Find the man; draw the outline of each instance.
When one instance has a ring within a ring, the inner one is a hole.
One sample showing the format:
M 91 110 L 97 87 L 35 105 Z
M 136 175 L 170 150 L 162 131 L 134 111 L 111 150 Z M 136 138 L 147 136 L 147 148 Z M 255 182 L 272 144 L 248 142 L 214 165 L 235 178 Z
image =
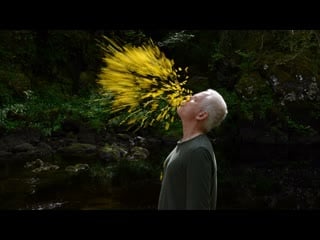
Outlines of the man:
M 221 95 L 213 89 L 209 89 L 193 95 L 189 100 L 184 102 L 178 107 L 177 112 L 182 122 L 183 132 L 182 138 L 178 141 L 176 146 L 168 156 L 164 163 L 164 170 L 158 205 L 158 210 L 212 210 L 216 209 L 217 190 L 217 170 L 216 161 L 212 145 L 206 134 L 211 130 L 219 125 L 225 118 L 228 112 L 226 103 Z

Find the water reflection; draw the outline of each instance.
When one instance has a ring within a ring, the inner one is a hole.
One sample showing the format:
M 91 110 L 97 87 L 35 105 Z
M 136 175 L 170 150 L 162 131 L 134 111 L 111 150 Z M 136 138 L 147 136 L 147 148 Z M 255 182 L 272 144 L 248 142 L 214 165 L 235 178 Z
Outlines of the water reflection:
M 309 209 L 320 208 L 320 196 L 318 192 L 320 167 L 320 153 L 319 146 L 283 146 L 277 145 L 273 146 L 251 145 L 237 146 L 220 146 L 215 148 L 218 164 L 218 208 L 223 209 Z M 64 159 L 57 160 L 53 155 L 53 159 L 43 159 L 43 161 L 61 166 L 50 171 L 34 172 L 30 168 L 26 168 L 24 161 L 16 161 L 10 162 L 10 158 L 0 162 L 0 209 L 25 210 L 54 210 L 64 209 L 87 210 L 130 209 L 156 209 L 160 184 L 159 179 L 148 179 L 130 182 L 125 185 L 114 185 L 93 179 L 86 173 L 70 172 L 65 171 L 66 166 L 59 161 L 71 163 Z M 167 146 L 161 155 L 157 153 L 151 153 L 160 161 L 170 150 L 172 146 Z

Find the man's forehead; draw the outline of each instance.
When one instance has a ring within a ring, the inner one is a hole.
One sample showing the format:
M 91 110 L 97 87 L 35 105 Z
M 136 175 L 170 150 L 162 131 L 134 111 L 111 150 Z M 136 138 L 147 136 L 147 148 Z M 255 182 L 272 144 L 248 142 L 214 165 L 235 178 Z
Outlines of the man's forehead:
M 209 95 L 208 91 L 201 91 L 203 92 L 199 92 L 195 94 L 194 95 L 194 96 L 199 97 L 204 97 Z

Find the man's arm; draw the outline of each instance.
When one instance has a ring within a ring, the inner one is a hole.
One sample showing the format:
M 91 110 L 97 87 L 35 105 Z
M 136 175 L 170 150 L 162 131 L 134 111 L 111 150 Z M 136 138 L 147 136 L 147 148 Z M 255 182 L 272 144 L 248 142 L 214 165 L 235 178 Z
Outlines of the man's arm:
M 192 210 L 190 209 L 209 210 L 210 208 L 210 193 L 212 178 L 213 160 L 208 150 L 204 148 L 200 148 L 191 152 L 187 167 L 186 185 L 186 208 Z

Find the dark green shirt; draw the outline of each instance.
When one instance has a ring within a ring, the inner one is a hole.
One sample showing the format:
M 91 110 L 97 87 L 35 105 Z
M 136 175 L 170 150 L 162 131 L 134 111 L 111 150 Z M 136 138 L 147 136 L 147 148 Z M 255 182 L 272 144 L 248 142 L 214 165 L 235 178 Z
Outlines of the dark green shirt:
M 202 210 L 216 209 L 217 189 L 217 172 L 216 161 L 212 145 L 208 137 L 204 134 L 203 134 L 184 142 L 178 142 L 176 146 L 167 157 L 164 163 L 164 170 L 162 184 L 159 197 L 158 208 L 160 210 L 178 210 L 193 209 Z

